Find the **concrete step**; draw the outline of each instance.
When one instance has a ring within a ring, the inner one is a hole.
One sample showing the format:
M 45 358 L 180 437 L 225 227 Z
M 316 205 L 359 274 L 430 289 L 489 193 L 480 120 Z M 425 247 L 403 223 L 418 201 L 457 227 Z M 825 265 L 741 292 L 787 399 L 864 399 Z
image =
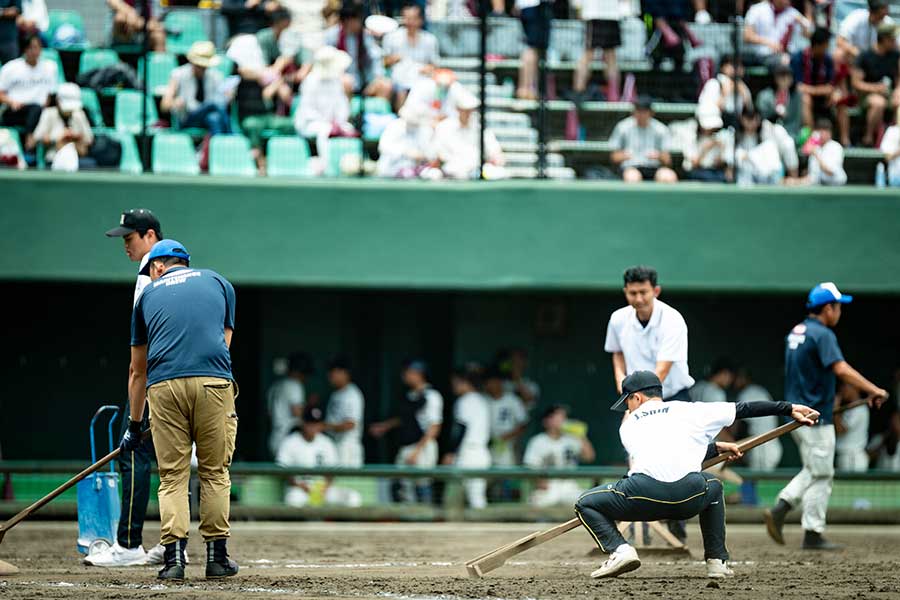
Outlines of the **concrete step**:
M 532 128 L 502 128 L 494 131 L 496 137 L 501 144 L 512 142 L 533 143 L 537 143 L 538 137 L 538 132 Z

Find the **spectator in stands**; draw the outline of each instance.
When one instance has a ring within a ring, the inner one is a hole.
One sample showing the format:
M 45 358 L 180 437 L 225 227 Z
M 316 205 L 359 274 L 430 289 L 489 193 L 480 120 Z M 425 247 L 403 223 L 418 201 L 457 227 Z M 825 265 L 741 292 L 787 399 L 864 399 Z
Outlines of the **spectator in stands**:
M 390 98 L 392 86 L 390 80 L 385 77 L 382 53 L 371 34 L 364 29 L 362 7 L 354 3 L 345 3 L 339 13 L 340 23 L 325 31 L 325 43 L 347 53 L 351 59 L 348 73 L 345 77 L 345 86 L 348 96 L 360 93 L 366 96 L 374 96 Z
M 518 443 L 528 423 L 527 411 L 519 397 L 504 390 L 504 376 L 497 366 L 490 366 L 484 374 L 484 390 L 490 406 L 491 418 L 491 445 L 492 465 L 497 466 L 514 466 L 518 464 Z
M 5 64 L 17 58 L 20 52 L 19 47 L 19 35 L 17 25 L 17 21 L 22 12 L 22 0 L 0 0 L 0 63 Z
M 747 464 L 753 471 L 771 471 L 777 468 L 782 456 L 783 448 L 780 439 L 776 438 L 756 448 L 746 455 Z M 743 367 L 737 370 L 733 384 L 736 395 L 735 401 L 741 403 L 761 401 L 772 402 L 772 397 L 764 387 L 753 382 L 752 376 L 747 368 Z M 747 436 L 754 436 L 762 434 L 776 428 L 779 424 L 778 416 L 766 416 L 746 419 L 743 420 L 747 428 Z
M 445 119 L 436 126 L 431 147 L 428 153 L 431 160 L 436 162 L 444 176 L 453 179 L 468 179 L 479 178 L 479 172 L 481 152 L 481 129 L 479 120 L 474 113 L 480 104 L 479 100 L 471 93 L 467 92 L 457 98 L 457 116 Z M 485 128 L 483 134 L 485 164 L 483 174 L 486 179 L 501 179 L 507 177 L 503 166 L 505 161 L 502 149 L 491 128 Z
M 208 41 L 200 41 L 193 43 L 187 55 L 188 63 L 178 67 L 171 72 L 169 82 L 160 103 L 161 109 L 171 114 L 181 128 L 199 128 L 206 129 L 210 135 L 227 134 L 231 133 L 231 121 L 226 107 L 229 99 L 222 91 L 224 77 L 215 67 L 220 61 L 213 43 Z
M 700 105 L 697 110 L 696 119 L 696 133 L 688 138 L 688 142 L 684 148 L 684 167 L 687 179 L 696 181 L 715 182 L 731 181 L 733 177 L 732 163 L 733 159 L 733 134 L 728 130 L 723 128 L 723 121 L 717 107 L 710 105 Z
M 880 145 L 880 149 L 884 154 L 884 159 L 887 164 L 886 174 L 887 176 L 887 184 L 892 187 L 900 187 L 900 108 L 898 108 L 895 123 L 886 130 Z
M 651 179 L 663 183 L 675 183 L 678 179 L 676 174 L 670 167 L 672 158 L 666 148 L 669 135 L 667 127 L 653 117 L 652 104 L 648 98 L 642 97 L 635 102 L 633 115 L 621 121 L 616 125 L 610 138 L 610 145 L 613 149 L 611 160 L 618 167 L 625 183 L 633 183 Z
M 48 105 L 48 97 L 56 91 L 58 83 L 58 68 L 54 62 L 41 58 L 42 45 L 38 36 L 29 36 L 24 43 L 22 56 L 4 64 L 0 70 L 0 104 L 6 107 L 2 117 L 2 124 L 6 126 L 23 127 L 25 132 L 25 146 L 33 146 L 32 133 L 37 125 L 44 107 Z
M 866 451 L 868 437 L 870 416 L 868 404 L 862 404 L 843 412 L 834 414 L 834 425 L 837 438 L 836 443 L 836 460 L 837 468 L 843 471 L 860 472 L 868 470 L 869 464 L 869 457 Z M 862 394 L 855 386 L 840 380 L 835 399 L 835 409 L 852 404 L 862 399 Z
M 524 32 L 525 47 L 521 55 L 516 96 L 521 99 L 529 99 L 533 100 L 538 98 L 538 65 L 539 57 L 545 53 L 549 44 L 553 6 L 552 2 L 543 2 L 539 0 L 515 0 L 514 5 L 518 13 Z
M 791 6 L 790 0 L 764 0 L 751 6 L 746 15 L 743 37 L 745 43 L 744 64 L 751 65 L 765 65 L 774 68 L 778 63 L 787 64 L 789 57 L 788 52 L 795 30 L 799 28 L 808 38 L 812 31 L 812 25 L 801 13 Z
M 227 21 L 229 38 L 241 34 L 254 34 L 268 26 L 272 14 L 281 7 L 280 3 L 274 0 L 222 0 L 220 11 Z
M 362 436 L 364 416 L 364 398 L 361 391 L 352 380 L 351 364 L 347 356 L 336 356 L 330 363 L 328 369 L 328 381 L 334 389 L 328 403 L 325 430 L 334 438 L 337 454 L 337 465 L 345 467 L 361 467 L 364 463 L 364 452 L 362 442 Z
M 697 38 L 687 26 L 687 22 L 692 8 L 690 0 L 644 0 L 640 4 L 643 10 L 644 18 L 650 17 L 653 30 L 643 50 L 653 63 L 654 68 L 658 69 L 662 61 L 668 58 L 673 62 L 673 71 L 682 72 L 686 54 L 686 45 L 697 47 L 702 45 L 702 41 Z
M 835 85 L 835 72 L 834 61 L 828 52 L 830 37 L 828 30 L 820 28 L 813 33 L 809 47 L 793 54 L 791 58 L 791 67 L 802 101 L 803 125 L 812 128 L 817 117 L 829 117 L 833 109 L 837 119 L 840 139 L 844 145 L 849 145 L 849 116 L 847 104 L 843 99 L 846 95 L 843 88 Z
M 273 456 L 277 454 L 279 447 L 290 431 L 300 423 L 306 402 L 305 384 L 307 379 L 314 371 L 313 363 L 311 358 L 306 352 L 297 352 L 289 356 L 286 375 L 271 386 L 267 394 L 267 406 L 270 423 L 269 448 Z
M 586 92 L 591 76 L 592 64 L 594 60 L 596 49 L 601 48 L 606 78 L 606 100 L 610 102 L 619 102 L 620 76 L 617 60 L 616 49 L 622 45 L 619 21 L 622 16 L 619 0 L 582 0 L 580 19 L 585 22 L 585 48 L 575 70 L 573 88 L 576 94 L 583 96 Z
M 263 94 L 264 101 L 273 98 L 279 100 L 286 106 L 290 106 L 293 94 L 293 86 L 300 82 L 308 69 L 303 69 L 303 53 L 301 48 L 294 54 L 282 54 L 281 43 L 285 32 L 291 25 L 291 14 L 287 9 L 277 8 L 271 13 L 272 25 L 258 31 L 255 35 L 256 40 L 262 52 L 264 63 L 268 66 L 267 71 L 260 76 L 265 87 Z
M 832 124 L 830 120 L 822 118 L 816 122 L 815 129 L 804 147 L 809 153 L 808 174 L 800 183 L 828 185 L 836 186 L 845 185 L 847 181 L 847 176 L 843 166 L 844 156 L 844 151 L 842 146 L 832 138 Z
M 837 38 L 837 47 L 835 51 L 835 57 L 837 61 L 842 63 L 853 64 L 861 53 L 872 48 L 877 40 L 877 29 L 883 23 L 893 24 L 893 20 L 888 16 L 889 10 L 888 0 L 868 0 L 868 8 L 861 8 L 851 11 L 840 23 Z
M 456 117 L 456 106 L 458 97 L 470 93 L 457 80 L 454 72 L 448 69 L 435 69 L 432 78 L 420 78 L 413 86 L 404 104 L 414 104 L 421 109 L 427 111 L 434 123 L 449 117 Z
M 479 381 L 477 373 L 470 369 L 462 368 L 455 370 L 450 382 L 457 398 L 453 408 L 454 424 L 451 438 L 451 452 L 444 456 L 442 463 L 462 468 L 485 469 L 491 467 L 491 456 L 489 448 L 490 434 L 490 408 L 487 400 L 477 389 Z M 486 481 L 482 479 L 468 479 L 463 482 L 468 504 L 472 509 L 480 509 L 486 507 Z
M 383 64 L 391 69 L 391 78 L 396 96 L 396 106 L 401 107 L 414 83 L 424 76 L 430 77 L 439 59 L 438 41 L 434 34 L 422 30 L 424 15 L 422 6 L 412 3 L 405 5 L 402 11 L 404 26 L 384 36 L 382 44 L 385 56 Z
M 152 15 L 144 15 L 145 2 L 141 0 L 106 0 L 108 6 L 113 12 L 112 42 L 115 46 L 120 44 L 129 45 L 141 43 L 145 24 L 145 16 L 148 18 L 147 25 L 149 40 L 150 50 L 154 52 L 166 52 L 166 32 L 162 23 Z
M 689 391 L 692 402 L 727 402 L 727 391 L 733 385 L 735 378 L 735 369 L 731 362 L 727 359 L 719 358 L 712 364 L 708 376 L 705 380 L 696 383 Z
M 397 118 L 387 125 L 381 135 L 378 145 L 379 156 L 376 167 L 376 174 L 381 177 L 409 179 L 419 176 L 427 163 L 427 152 L 431 145 L 431 139 L 434 131 L 428 111 L 418 104 L 406 102 L 401 108 Z
M 751 106 L 753 101 L 749 87 L 743 81 L 743 69 L 735 66 L 733 56 L 725 55 L 720 59 L 719 74 L 705 83 L 698 98 L 698 110 L 703 109 L 707 111 L 709 107 L 713 107 L 718 111 L 724 126 L 732 127 L 737 125 L 738 117 L 743 110 L 743 106 Z
M 379 438 L 394 430 L 399 450 L 396 459 L 396 464 L 430 468 L 436 466 L 438 459 L 438 450 L 437 439 L 441 431 L 443 420 L 443 398 L 439 392 L 432 387 L 428 380 L 426 363 L 419 359 L 405 361 L 401 374 L 402 380 L 409 390 L 400 404 L 397 415 L 387 420 L 370 425 L 369 432 L 374 438 Z M 423 503 L 431 503 L 431 479 L 421 478 L 415 482 L 415 496 L 410 488 L 412 482 L 402 481 L 400 499 L 407 501 L 417 500 Z
M 788 134 L 784 127 L 768 120 L 762 120 L 752 107 L 745 107 L 741 117 L 741 131 L 737 148 L 737 170 L 736 177 L 739 184 L 779 184 L 784 178 L 785 174 L 792 178 L 797 178 L 799 174 L 799 159 L 793 138 Z
M 330 438 L 322 433 L 325 428 L 323 411 L 320 407 L 308 406 L 303 411 L 302 425 L 298 427 L 283 440 L 278 449 L 276 463 L 284 467 L 301 467 L 310 468 L 339 466 L 338 455 L 334 444 Z M 319 506 L 324 504 L 341 506 L 358 507 L 363 503 L 358 491 L 332 485 L 332 477 L 312 476 L 300 476 L 292 479 L 285 494 L 285 504 L 292 507 Z
M 300 99 L 294 118 L 296 132 L 303 137 L 315 137 L 318 157 L 326 157 L 328 140 L 331 136 L 355 136 L 355 131 L 349 122 L 350 114 L 350 103 L 343 86 L 343 77 L 352 60 L 348 54 L 331 46 L 322 46 L 316 51 L 311 71 L 301 84 Z
M 580 462 L 591 463 L 595 458 L 595 450 L 586 436 L 578 437 L 563 431 L 568 415 L 567 409 L 559 405 L 552 405 L 545 410 L 542 421 L 544 432 L 532 437 L 527 444 L 523 461 L 526 466 L 538 469 L 560 469 L 577 467 Z M 576 501 L 583 491 L 577 481 L 570 479 L 542 479 L 537 481 L 536 488 L 532 493 L 530 499 L 531 504 L 538 507 L 545 507 L 563 504 L 570 505 Z
M 80 87 L 73 83 L 62 83 L 56 93 L 56 103 L 43 109 L 31 140 L 25 147 L 31 151 L 39 141 L 44 145 L 45 159 L 54 169 L 67 170 L 76 170 L 95 167 L 96 163 L 87 156 L 94 139 L 89 120 L 83 111 Z
M 756 97 L 756 108 L 762 118 L 782 125 L 792 137 L 798 138 L 803 122 L 803 103 L 794 78 L 793 70 L 788 65 L 777 65 L 772 74 L 774 86 L 766 88 L 758 93 Z
M 517 395 L 521 400 L 526 409 L 530 411 L 536 405 L 540 398 L 540 387 L 536 382 L 525 375 L 528 368 L 528 352 L 523 348 L 514 348 L 510 350 L 498 353 L 497 364 L 506 377 L 504 384 L 505 391 Z
M 885 111 L 891 108 L 900 107 L 900 86 L 898 86 L 898 63 L 900 63 L 900 52 L 897 48 L 897 27 L 892 24 L 882 23 L 878 28 L 875 46 L 860 53 L 852 70 L 852 82 L 854 89 L 861 95 L 861 104 L 866 112 L 866 127 L 862 142 L 866 146 L 873 146 L 883 124 Z
M 16 22 L 21 38 L 30 35 L 38 35 L 46 45 L 47 43 L 46 33 L 49 27 L 49 14 L 45 0 L 22 0 L 22 11 Z

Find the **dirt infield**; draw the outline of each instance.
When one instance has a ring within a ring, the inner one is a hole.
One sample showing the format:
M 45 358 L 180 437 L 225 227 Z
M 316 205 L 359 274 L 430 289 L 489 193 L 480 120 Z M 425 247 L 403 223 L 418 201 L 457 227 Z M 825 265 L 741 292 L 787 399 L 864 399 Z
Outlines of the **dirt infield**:
M 716 583 L 705 578 L 697 527 L 688 528 L 694 559 L 676 559 L 660 554 L 645 554 L 642 569 L 615 580 L 593 581 L 588 575 L 601 559 L 587 556 L 592 547 L 588 535 L 580 529 L 523 554 L 480 581 L 465 578 L 464 560 L 543 527 L 539 525 L 429 524 L 236 523 L 230 549 L 241 566 L 241 574 L 227 582 L 209 583 L 202 579 L 202 546 L 198 539 L 188 546 L 194 562 L 188 569 L 189 580 L 183 585 L 157 585 L 154 567 L 107 570 L 82 566 L 75 550 L 76 525 L 71 523 L 24 523 L 7 535 L 0 549 L 0 557 L 22 569 L 19 575 L 0 578 L 0 597 L 7 599 L 61 598 L 126 599 L 171 594 L 183 599 L 340 598 L 402 598 L 413 600 L 471 598 L 621 598 L 630 600 L 667 598 L 792 599 L 900 599 L 900 527 L 835 527 L 829 532 L 834 540 L 848 545 L 845 551 L 833 553 L 812 553 L 799 551 L 800 529 L 788 527 L 788 546 L 778 547 L 769 541 L 761 526 L 731 526 L 728 539 L 737 577 Z M 148 542 L 156 532 L 149 527 L 145 533 Z

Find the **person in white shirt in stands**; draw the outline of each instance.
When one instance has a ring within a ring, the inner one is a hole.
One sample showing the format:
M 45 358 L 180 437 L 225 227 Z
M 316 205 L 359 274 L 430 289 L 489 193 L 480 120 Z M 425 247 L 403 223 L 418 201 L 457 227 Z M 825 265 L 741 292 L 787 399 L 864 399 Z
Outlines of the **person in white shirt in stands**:
M 809 159 L 807 176 L 801 183 L 841 186 L 847 184 L 847 175 L 843 167 L 844 151 L 842 146 L 832 138 L 832 122 L 827 119 L 818 119 L 813 135 L 818 137 L 817 143 L 813 144 Z
M 671 156 L 668 150 L 670 133 L 667 127 L 653 117 L 652 103 L 650 98 L 642 96 L 634 103 L 633 115 L 617 123 L 610 137 L 609 144 L 612 149 L 611 160 L 618 168 L 624 181 L 629 184 L 651 179 L 661 183 L 675 183 L 678 179 L 677 174 L 671 168 Z
M 867 450 L 870 415 L 870 409 L 866 403 L 856 407 L 834 415 L 834 422 L 836 437 L 836 461 L 837 469 L 842 471 L 861 472 L 868 470 L 869 464 L 869 458 Z M 835 399 L 835 409 L 848 405 L 861 399 L 862 395 L 857 388 L 845 382 L 840 381 Z
M 443 176 L 454 179 L 472 179 L 479 178 L 480 152 L 481 145 L 479 140 L 481 129 L 479 120 L 474 113 L 480 104 L 479 100 L 467 91 L 457 97 L 457 118 L 447 118 L 437 125 L 428 157 L 438 163 Z M 504 179 L 507 175 L 503 166 L 505 161 L 502 149 L 491 129 L 485 128 L 483 133 L 485 153 L 484 177 L 488 179 Z
M 430 147 L 434 130 L 428 110 L 417 103 L 406 102 L 399 110 L 398 117 L 387 125 L 382 133 L 378 144 L 379 156 L 376 166 L 376 173 L 379 177 L 407 179 L 417 177 L 425 167 L 427 159 L 426 153 Z
M 892 187 L 900 187 L 900 108 L 898 108 L 895 123 L 886 130 L 882 138 L 880 149 L 884 155 L 884 159 L 887 164 L 886 175 L 888 185 Z
M 773 471 L 780 462 L 783 452 L 783 448 L 780 439 L 776 438 L 765 444 L 756 448 L 745 457 L 748 467 L 755 471 Z M 736 402 L 752 402 L 761 401 L 770 402 L 774 400 L 767 390 L 760 385 L 753 382 L 750 372 L 745 368 L 739 368 L 734 379 L 734 387 L 737 393 Z M 777 416 L 771 415 L 744 419 L 748 436 L 760 435 L 778 427 L 779 423 Z
M 491 415 L 488 401 L 478 390 L 478 375 L 473 369 L 459 368 L 453 374 L 451 381 L 454 393 L 457 397 L 453 410 L 454 422 L 451 442 L 453 450 L 444 456 L 442 463 L 448 465 L 454 465 L 460 468 L 485 469 L 491 467 L 491 456 L 489 448 Z M 465 479 L 463 484 L 469 508 L 480 509 L 487 505 L 486 494 L 486 480 L 479 478 Z
M 871 48 L 876 42 L 878 26 L 882 23 L 894 23 L 893 19 L 889 15 L 889 0 L 868 0 L 868 8 L 860 8 L 852 11 L 840 22 L 837 38 L 837 46 L 833 56 L 836 62 L 846 64 L 852 64 L 860 53 Z
M 727 390 L 733 385 L 735 377 L 735 370 L 731 363 L 726 359 L 720 358 L 715 361 L 711 367 L 707 379 L 698 382 L 690 389 L 689 394 L 692 401 L 697 402 L 727 402 Z
M 631 457 L 631 465 L 627 477 L 586 491 L 575 503 L 575 514 L 603 552 L 609 553 L 609 559 L 590 575 L 595 578 L 615 577 L 639 568 L 642 564 L 635 548 L 628 543 L 619 531 L 616 521 L 647 522 L 667 519 L 678 520 L 699 516 L 707 573 L 709 578 L 723 578 L 735 575 L 727 563 L 729 556 L 725 543 L 725 505 L 722 482 L 702 470 L 702 463 L 722 452 L 731 452 L 735 460 L 742 455 L 736 444 L 713 441 L 720 430 L 732 424 L 737 419 L 768 415 L 788 416 L 805 425 L 813 425 L 819 417 L 818 412 L 806 406 L 784 402 L 711 403 L 663 402 L 663 383 L 652 371 L 635 371 L 622 382 L 622 394 L 610 409 L 625 412 L 619 431 L 621 441 Z
M 390 97 L 392 88 L 390 80 L 385 77 L 382 51 L 370 33 L 365 30 L 361 4 L 347 2 L 342 5 L 339 14 L 339 23 L 325 30 L 324 35 L 324 43 L 347 53 L 351 58 L 348 74 L 343 78 L 345 91 L 350 95 L 361 93 L 366 96 Z
M 81 90 L 78 85 L 73 83 L 64 83 L 59 86 L 56 96 L 56 105 L 47 107 L 42 111 L 41 116 L 32 136 L 32 145 L 42 142 L 45 148 L 45 159 L 54 170 L 76 170 L 96 166 L 96 162 L 87 156 L 94 139 L 90 123 L 82 108 Z M 74 163 L 67 165 L 59 165 L 65 159 L 66 152 Z
M 276 457 L 276 464 L 286 467 L 331 467 L 338 466 L 338 454 L 333 442 L 324 433 L 324 416 L 320 407 L 308 406 L 303 410 L 303 423 L 291 433 L 281 442 Z M 359 491 L 332 485 L 332 477 L 307 476 L 293 478 L 285 494 L 285 504 L 292 507 L 316 506 L 322 504 L 353 507 L 361 507 L 362 499 Z
M 424 22 L 423 7 L 410 2 L 403 7 L 402 12 L 404 26 L 384 36 L 382 43 L 385 65 L 391 69 L 391 79 L 396 96 L 396 106 L 402 106 L 412 86 L 421 78 L 430 76 L 439 58 L 438 41 L 435 35 L 422 29 Z
M 586 436 L 580 438 L 564 432 L 563 428 L 568 416 L 567 408 L 559 405 L 552 405 L 545 410 L 542 421 L 545 432 L 536 435 L 529 440 L 524 455 L 523 462 L 525 466 L 538 469 L 568 468 L 576 467 L 581 463 L 591 463 L 595 458 L 595 450 Z M 530 501 L 533 506 L 542 507 L 574 503 L 580 495 L 581 491 L 577 482 L 572 479 L 548 479 L 536 481 L 536 489 L 531 493 Z
M 224 97 L 221 91 L 224 81 L 222 73 L 215 69 L 220 62 L 214 43 L 207 41 L 198 41 L 193 44 L 187 54 L 188 63 L 174 69 L 170 74 L 169 81 L 160 103 L 160 108 L 177 119 L 179 128 L 204 128 L 212 135 L 231 133 L 231 122 L 227 107 L 230 98 Z
M 790 0 L 764 0 L 749 8 L 746 15 L 743 39 L 745 44 L 744 55 L 744 65 L 765 65 L 771 68 L 780 63 L 787 64 L 790 44 L 795 31 L 799 29 L 808 38 L 812 32 L 812 25 L 799 11 L 792 7 Z
M 351 364 L 346 356 L 337 356 L 328 365 L 328 379 L 334 390 L 329 400 L 326 415 L 326 431 L 330 433 L 335 442 L 338 456 L 338 465 L 345 467 L 361 467 L 364 463 L 364 451 L 362 441 L 364 414 L 364 398 L 362 393 L 352 380 Z
M 421 78 L 414 83 L 404 105 L 415 105 L 418 110 L 426 111 L 434 124 L 444 119 L 457 116 L 457 99 L 461 96 L 469 93 L 462 84 L 458 82 L 455 73 L 448 69 L 435 69 L 431 78 Z
M 322 46 L 315 52 L 313 65 L 308 76 L 304 80 L 300 87 L 300 100 L 295 115 L 295 128 L 300 136 L 316 138 L 316 150 L 319 157 L 326 158 L 328 139 L 333 135 L 351 135 L 354 127 L 349 123 L 350 113 L 350 102 L 344 91 L 342 77 L 351 63 L 351 58 L 347 53 L 330 46 Z
M 695 134 L 687 137 L 683 150 L 684 154 L 683 166 L 686 173 L 686 179 L 707 182 L 724 182 L 733 180 L 733 144 L 734 136 L 732 131 L 723 127 L 723 121 L 720 110 L 712 104 L 700 104 L 697 109 L 695 121 L 696 125 Z
M 306 379 L 314 372 L 313 362 L 309 355 L 304 352 L 297 352 L 289 356 L 286 375 L 271 386 L 267 394 L 267 405 L 270 423 L 269 448 L 273 456 L 277 453 L 281 443 L 291 430 L 300 423 L 306 401 L 305 386 Z
M 29 147 L 33 139 L 32 134 L 38 123 L 43 108 L 47 106 L 50 94 L 55 93 L 58 85 L 58 68 L 54 62 L 41 58 L 42 46 L 40 39 L 35 35 L 25 38 L 22 56 L 3 65 L 0 69 L 0 104 L 6 107 L 2 117 L 2 126 L 21 127 L 25 130 L 24 144 Z
M 586 91 L 590 81 L 592 66 L 597 48 L 601 48 L 606 79 L 606 101 L 618 103 L 620 74 L 617 61 L 616 49 L 622 45 L 619 19 L 625 15 L 620 14 L 620 0 L 581 0 L 580 19 L 585 22 L 585 49 L 576 67 L 574 76 L 573 89 L 576 93 L 582 94 Z
M 518 453 L 518 443 L 528 423 L 528 414 L 520 398 L 513 393 L 509 393 L 504 390 L 504 377 L 501 371 L 495 366 L 491 366 L 483 373 L 485 394 L 489 402 L 491 417 L 490 425 L 492 462 L 494 466 L 514 466 L 519 464 Z
M 34 34 L 44 36 L 49 28 L 49 14 L 45 0 L 22 0 L 22 13 L 16 19 L 17 26 L 21 34 L 27 35 Z
M 737 124 L 738 117 L 742 112 L 745 106 L 753 106 L 753 98 L 750 90 L 743 79 L 743 69 L 738 69 L 734 62 L 734 57 L 730 55 L 725 55 L 720 58 L 719 65 L 719 72 L 716 77 L 708 80 L 703 87 L 698 98 L 698 114 L 708 107 L 713 107 L 717 110 L 725 125 L 731 127 Z
M 780 184 L 787 174 L 792 178 L 799 177 L 799 156 L 793 139 L 784 127 L 767 119 L 761 121 L 760 114 L 748 105 L 740 116 L 741 133 L 737 148 L 736 178 L 739 184 Z

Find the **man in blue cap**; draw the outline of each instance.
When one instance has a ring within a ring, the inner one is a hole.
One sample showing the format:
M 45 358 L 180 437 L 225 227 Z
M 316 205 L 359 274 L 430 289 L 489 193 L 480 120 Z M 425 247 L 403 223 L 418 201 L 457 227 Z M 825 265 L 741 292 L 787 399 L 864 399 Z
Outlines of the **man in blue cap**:
M 785 363 L 785 401 L 808 406 L 818 411 L 821 415 L 816 427 L 798 429 L 792 433 L 800 451 L 803 468 L 779 494 L 777 504 L 771 509 L 765 511 L 764 518 L 769 535 L 778 544 L 784 544 L 783 529 L 785 517 L 792 508 L 802 503 L 803 549 L 818 550 L 833 550 L 842 547 L 826 540 L 822 535 L 826 525 L 826 512 L 834 475 L 835 437 L 833 415 L 836 381 L 838 377 L 868 395 L 870 406 L 879 406 L 888 396 L 888 392 L 872 383 L 857 371 L 845 360 L 832 329 L 838 324 L 842 313 L 842 305 L 852 302 L 852 296 L 841 293 L 832 281 L 816 285 L 810 292 L 807 301 L 808 316 L 803 322 L 794 326 L 786 338 Z
M 226 541 L 229 536 L 230 464 L 234 450 L 238 419 L 235 409 L 236 385 L 232 377 L 230 347 L 234 326 L 235 296 L 233 287 L 224 277 L 210 270 L 189 268 L 190 256 L 182 244 L 174 240 L 162 240 L 154 245 L 141 272 L 151 279 L 132 311 L 131 374 L 129 380 L 130 422 L 120 445 L 122 452 L 130 452 L 140 445 L 145 399 L 150 405 L 150 422 L 160 474 L 159 499 L 161 531 L 165 565 L 159 573 L 160 580 L 183 580 L 189 521 L 188 489 L 192 444 L 196 444 L 200 490 L 200 531 L 207 545 L 206 578 L 218 578 L 236 575 L 239 566 L 227 556 Z

